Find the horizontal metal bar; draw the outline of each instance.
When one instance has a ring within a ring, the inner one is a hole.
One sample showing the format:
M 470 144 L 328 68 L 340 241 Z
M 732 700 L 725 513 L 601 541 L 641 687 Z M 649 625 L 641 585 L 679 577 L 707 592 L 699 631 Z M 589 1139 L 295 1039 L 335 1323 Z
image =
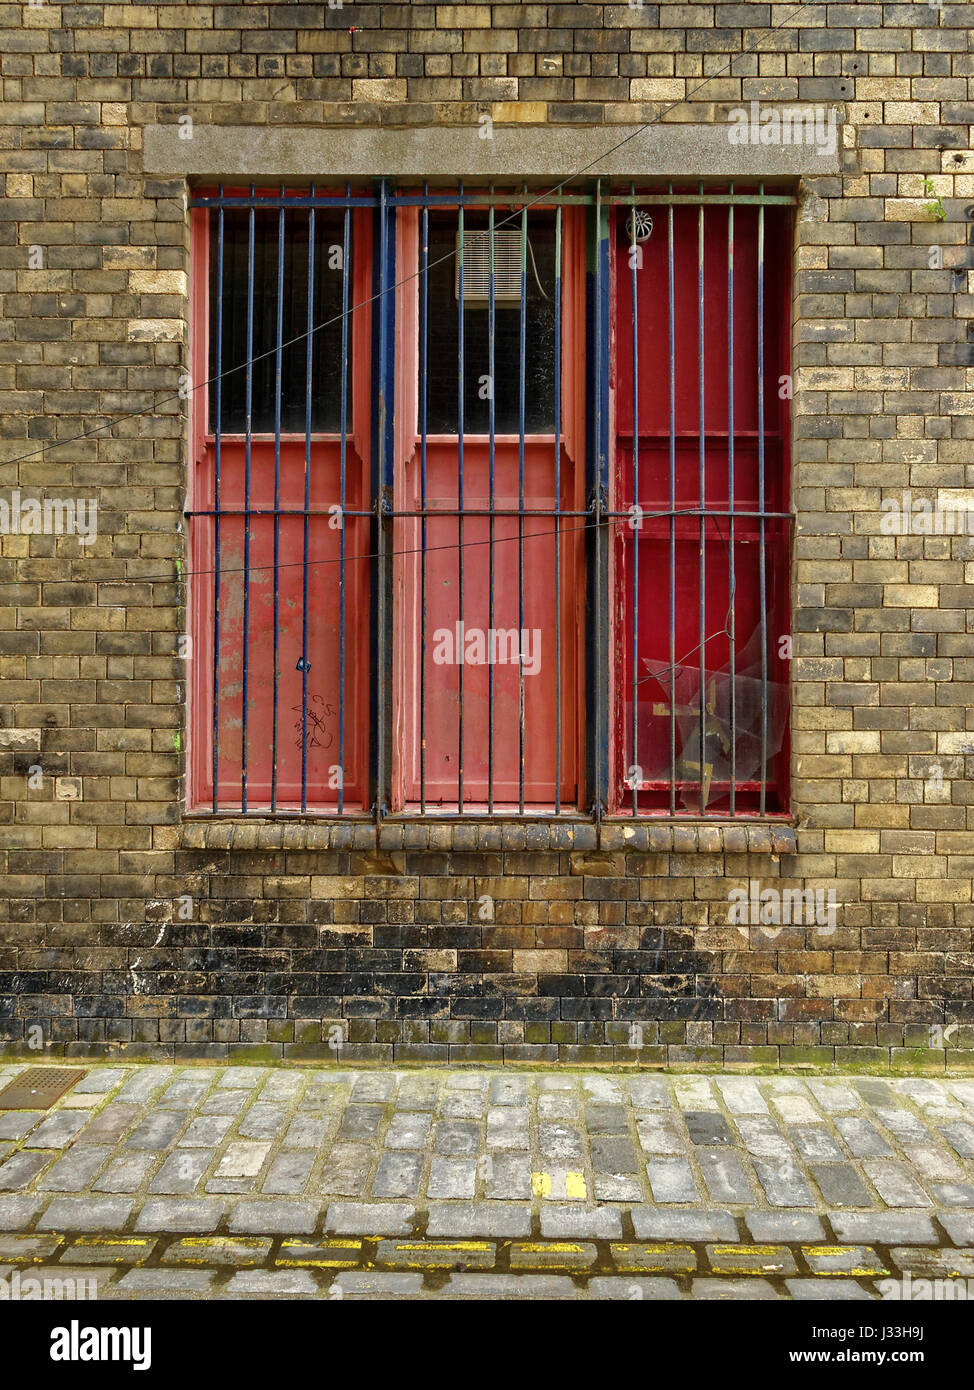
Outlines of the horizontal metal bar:
M 502 206 L 520 209 L 526 206 L 539 209 L 545 205 L 587 205 L 595 201 L 590 195 L 582 193 L 568 194 L 541 190 L 533 196 L 522 193 L 453 193 L 424 195 L 412 193 L 390 193 L 386 199 L 387 205 L 399 207 L 479 207 Z M 191 207 L 260 208 L 377 207 L 378 199 L 368 195 L 304 195 L 282 196 L 278 193 L 269 193 L 266 197 L 259 194 L 252 199 L 247 196 L 202 196 L 190 199 Z
M 206 207 L 256 209 L 303 209 L 323 207 L 333 207 L 341 209 L 352 207 L 374 207 L 378 205 L 377 198 L 366 195 L 337 195 L 329 197 L 322 195 L 308 195 L 282 196 L 278 194 L 270 194 L 265 197 L 258 194 L 253 196 L 206 196 L 190 198 L 190 207 Z
M 488 825 L 502 820 L 526 824 L 541 821 L 588 825 L 594 822 L 594 815 L 574 808 L 559 811 L 533 806 L 525 816 L 516 808 L 498 808 L 488 813 L 486 806 L 473 805 L 462 813 L 430 806 L 423 811 L 415 806 L 383 816 L 382 826 L 405 825 L 426 822 L 453 824 L 481 821 Z M 725 810 L 708 815 L 680 813 L 675 820 L 664 807 L 656 811 L 642 811 L 634 818 L 628 813 L 607 813 L 602 818 L 604 823 L 616 825 L 647 824 L 676 826 L 715 825 L 735 826 L 745 823 L 760 825 L 795 825 L 792 813 L 767 811 L 762 815 L 756 811 L 744 810 L 731 817 Z M 306 810 L 278 806 L 276 811 L 253 809 L 241 813 L 240 806 L 218 807 L 217 816 L 262 822 L 284 821 L 289 823 L 335 821 L 344 824 L 375 825 L 374 815 L 346 809 L 339 814 L 334 808 Z M 215 813 L 208 810 L 185 810 L 184 820 L 212 825 Z
M 697 507 L 677 508 L 655 508 L 643 512 L 641 520 L 650 520 L 674 516 L 701 517 L 726 517 L 764 519 L 791 519 L 793 514 L 788 512 L 750 511 L 735 508 L 731 510 L 712 507 L 703 508 Z M 601 517 L 632 522 L 634 519 L 631 511 L 608 511 L 602 510 Z
M 751 439 L 757 440 L 760 435 L 757 429 L 737 429 L 731 437 L 727 430 L 715 429 L 706 429 L 703 438 L 713 441 Z M 639 440 L 658 440 L 665 443 L 670 437 L 670 430 L 652 430 L 640 429 Z M 672 437 L 677 441 L 684 440 L 698 442 L 700 435 L 698 430 L 675 430 Z M 627 440 L 633 439 L 632 430 L 621 426 L 617 431 L 617 437 Z M 764 439 L 778 439 L 782 437 L 779 431 L 765 430 Z
M 330 517 L 335 514 L 328 510 L 280 507 L 276 509 L 272 507 L 258 508 L 242 508 L 222 507 L 218 509 L 206 509 L 186 511 L 182 514 L 187 517 L 199 517 L 214 516 L 227 517 L 234 516 L 238 517 L 261 516 Z M 366 511 L 346 509 L 342 512 L 343 518 L 352 517 L 365 518 L 375 516 L 375 508 Z
M 341 437 L 339 432 L 330 433 L 326 432 L 317 433 L 311 432 L 310 443 L 340 443 Z M 290 443 L 304 445 L 306 438 L 304 431 L 282 430 L 281 439 L 284 444 Z M 221 431 L 221 440 L 223 444 L 242 444 L 246 437 L 243 433 L 228 431 Z M 270 432 L 252 431 L 251 440 L 254 444 L 262 443 L 273 444 L 276 436 Z M 227 376 L 238 370 L 242 370 L 246 363 L 241 363 L 237 367 L 228 369 L 223 375 Z M 296 342 L 305 341 L 314 335 L 305 332 L 293 341 Z M 207 444 L 215 441 L 215 432 L 204 436 Z M 262 354 L 257 360 L 262 360 L 272 354 Z
M 319 809 L 301 808 L 299 796 L 293 806 L 281 806 L 280 802 L 275 810 L 248 807 L 246 811 L 242 811 L 239 804 L 220 805 L 216 812 L 187 809 L 184 813 L 185 820 L 206 823 L 213 823 L 214 814 L 220 817 L 230 817 L 258 822 L 283 820 L 291 823 L 331 821 L 369 825 L 375 825 L 373 813 L 345 809 L 338 813 L 336 806 L 325 806 Z
M 707 193 L 694 193 L 684 194 L 646 192 L 633 195 L 611 195 L 602 199 L 603 203 L 618 206 L 679 205 L 699 205 L 718 206 L 729 205 L 796 206 L 798 201 L 796 195 L 752 194 L 737 193 L 729 194 Z
M 532 517 L 554 519 L 561 517 L 585 517 L 594 515 L 593 509 L 572 511 L 555 509 L 505 508 L 428 508 L 424 510 L 393 510 L 389 514 L 398 518 L 416 518 L 451 517 L 476 518 L 505 517 L 528 518 Z M 628 518 L 630 514 L 627 512 L 623 514 Z
M 566 194 L 541 190 L 533 196 L 522 192 L 518 195 L 503 192 L 431 195 L 426 196 L 407 193 L 390 195 L 390 201 L 401 207 L 495 207 L 499 206 L 523 209 L 541 210 L 548 205 L 586 205 L 594 202 L 594 198 L 586 194 Z M 484 235 L 488 235 L 489 228 L 476 229 Z
M 505 517 L 530 519 L 589 518 L 595 515 L 594 504 L 586 510 L 545 510 L 508 508 L 502 509 L 467 508 L 394 510 L 390 507 L 381 507 L 382 515 L 393 519 L 402 518 L 476 518 Z M 682 516 L 687 517 L 793 520 L 793 513 L 787 512 L 714 508 L 655 508 L 643 512 L 642 521 Z M 257 516 L 330 517 L 333 513 L 319 509 L 285 508 L 222 508 L 184 510 L 184 517 L 252 517 Z M 610 511 L 602 509 L 599 514 L 603 520 L 633 522 L 632 511 Z M 375 507 L 368 510 L 344 509 L 344 518 L 371 518 L 377 513 Z M 499 538 L 498 543 L 515 538 Z M 470 542 L 479 546 L 485 541 Z M 440 545 L 431 549 L 443 549 Z
M 584 205 L 594 201 L 589 195 L 549 193 L 542 191 L 534 197 L 510 194 L 449 194 L 424 196 L 410 193 L 390 194 L 386 200 L 388 205 L 400 207 L 478 207 L 501 206 L 521 209 L 525 206 L 540 207 L 546 204 L 569 204 Z M 345 196 L 306 195 L 282 196 L 278 194 L 269 194 L 265 197 L 258 194 L 252 199 L 246 196 L 231 197 L 203 196 L 190 199 L 190 207 L 250 208 L 302 208 L 335 207 L 342 209 L 349 207 L 377 207 L 379 200 L 366 194 Z
M 669 785 L 669 778 L 641 778 L 638 783 L 639 788 L 645 790 L 665 790 Z M 738 791 L 759 791 L 761 784 L 759 780 L 745 780 L 736 782 Z M 676 787 L 688 790 L 697 790 L 699 786 L 699 780 L 695 778 L 677 778 Z M 721 779 L 714 779 L 710 784 L 711 790 L 727 791 L 732 784 L 726 777 Z
M 431 194 L 426 196 L 412 193 L 390 193 L 386 203 L 400 207 L 508 207 L 515 209 L 573 205 L 592 206 L 597 202 L 594 195 L 541 191 L 533 196 L 499 193 Z M 680 194 L 650 190 L 640 193 L 603 196 L 602 206 L 693 205 L 797 206 L 798 198 L 793 194 L 745 193 L 692 193 Z M 286 209 L 378 207 L 378 199 L 367 194 L 337 195 L 303 195 L 285 196 L 270 194 L 266 196 L 203 196 L 190 199 L 190 206 L 196 208 Z
M 313 433 L 311 443 L 340 443 L 341 436 L 337 433 Z M 528 434 L 526 436 L 526 442 L 534 444 L 555 444 L 554 434 Z M 427 433 L 427 443 L 456 443 L 457 435 Z M 669 431 L 640 430 L 640 439 L 658 439 L 666 442 L 669 438 Z M 282 431 L 282 443 L 304 443 L 304 432 Z M 245 437 L 243 433 L 221 432 L 222 444 L 244 443 Z M 464 438 L 466 443 L 489 443 L 489 435 L 466 431 Z M 273 443 L 275 436 L 271 433 L 254 431 L 251 436 L 253 443 Z M 729 439 L 727 430 L 708 429 L 704 437 L 717 441 Z M 687 439 L 696 442 L 700 436 L 697 430 L 675 431 L 675 440 Z M 519 435 L 496 433 L 495 444 L 519 443 Z M 734 439 L 758 439 L 758 430 L 739 429 L 735 431 Z M 621 425 L 617 431 L 618 438 L 629 440 L 633 437 L 631 431 Z M 763 434 L 767 441 L 782 438 L 781 432 L 770 429 Z M 205 436 L 207 444 L 215 440 L 215 433 Z M 231 368 L 224 375 L 243 368 L 243 364 L 236 368 Z

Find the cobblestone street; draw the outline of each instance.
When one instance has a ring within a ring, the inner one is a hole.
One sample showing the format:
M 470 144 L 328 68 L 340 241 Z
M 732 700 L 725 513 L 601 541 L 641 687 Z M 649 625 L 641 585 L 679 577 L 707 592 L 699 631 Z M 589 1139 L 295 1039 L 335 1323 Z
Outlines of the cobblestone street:
M 974 1277 L 974 1080 L 462 1070 L 387 1071 L 95 1065 L 50 1111 L 0 1110 L 0 1278 L 96 1280 L 98 1299 L 248 1297 L 639 1299 L 875 1299 L 894 1296 L 885 1280 Z M 24 1065 L 0 1067 L 2 1086 Z

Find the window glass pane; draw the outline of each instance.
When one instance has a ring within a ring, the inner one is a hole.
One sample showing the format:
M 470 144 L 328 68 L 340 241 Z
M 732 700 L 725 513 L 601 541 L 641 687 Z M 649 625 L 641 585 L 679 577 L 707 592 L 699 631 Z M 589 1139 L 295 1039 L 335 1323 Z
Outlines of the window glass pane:
M 429 296 L 428 433 L 458 433 L 459 323 L 457 292 L 457 213 L 453 210 L 430 217 Z M 554 429 L 555 335 L 555 247 L 553 214 L 546 212 L 528 213 L 525 380 L 525 432 L 544 433 Z M 498 434 L 519 432 L 521 297 L 503 299 L 496 297 L 500 281 L 501 245 L 514 232 L 516 264 L 520 263 L 521 214 L 498 208 L 495 213 L 495 332 L 494 377 L 495 429 Z M 489 433 L 489 311 L 486 296 L 470 299 L 473 269 L 465 286 L 464 319 L 464 433 Z M 489 245 L 487 211 L 465 209 L 464 222 L 470 265 Z M 484 233 L 472 247 L 470 232 Z
M 315 210 L 315 236 L 312 353 L 312 430 L 336 433 L 340 428 L 344 213 L 328 209 Z M 224 214 L 223 275 L 222 391 L 221 432 L 244 433 L 246 426 L 249 212 L 245 209 L 227 209 Z M 309 248 L 308 244 L 310 217 L 307 209 L 285 211 L 283 273 L 283 344 L 281 396 L 281 427 L 284 432 L 305 431 Z M 252 429 L 256 434 L 275 431 L 275 387 L 277 338 L 279 210 L 261 208 L 254 213 L 253 342 Z M 218 215 L 214 212 L 211 225 L 210 284 L 211 341 L 210 352 L 210 419 L 215 427 L 216 326 L 217 316 Z

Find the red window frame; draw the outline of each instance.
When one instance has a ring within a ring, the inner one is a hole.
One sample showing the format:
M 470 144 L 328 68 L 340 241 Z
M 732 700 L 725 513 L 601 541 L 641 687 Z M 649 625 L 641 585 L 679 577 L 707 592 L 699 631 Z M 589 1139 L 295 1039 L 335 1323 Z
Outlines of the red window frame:
M 270 810 L 288 811 L 364 811 L 368 806 L 369 518 L 345 516 L 339 529 L 328 509 L 340 502 L 340 434 L 317 431 L 310 436 L 310 471 L 307 760 L 302 776 L 303 712 L 303 562 L 303 516 L 279 517 L 277 582 L 279 623 L 278 756 L 276 778 L 272 776 L 272 624 L 275 434 L 251 434 L 251 510 L 265 513 L 251 518 L 248 642 L 248 711 L 246 806 L 241 799 L 242 748 L 243 554 L 246 448 L 243 434 L 220 434 L 220 574 L 219 689 L 214 709 L 216 521 L 214 517 L 216 436 L 209 403 L 210 335 L 215 329 L 214 307 L 210 302 L 211 247 L 215 240 L 216 213 L 199 206 L 191 212 L 191 380 L 203 384 L 190 395 L 190 558 L 188 706 L 189 731 L 187 803 L 189 811 Z M 346 509 L 367 512 L 370 491 L 372 210 L 355 207 L 351 214 L 350 402 L 346 454 Z M 294 513 L 304 509 L 306 433 L 281 431 L 280 440 L 280 508 Z M 345 547 L 345 683 L 340 689 L 338 653 L 342 602 L 337 577 L 342 535 Z M 339 702 L 344 703 L 344 771 L 339 768 Z M 217 730 L 219 787 L 213 796 L 214 724 Z M 224 197 L 248 197 L 249 189 L 222 188 Z M 214 196 L 217 190 L 200 188 L 193 197 Z
M 460 759 L 460 669 L 431 660 L 433 634 L 463 619 L 466 627 L 489 628 L 490 524 L 483 516 L 464 519 L 464 606 L 457 606 L 459 519 L 428 515 L 426 544 L 427 644 L 423 663 L 422 574 L 422 521 L 416 516 L 399 517 L 395 523 L 394 713 L 393 809 L 517 811 L 520 806 L 518 680 L 515 666 L 495 666 L 493 756 L 487 756 L 490 722 L 487 667 L 463 667 L 463 796 L 455 769 Z M 525 628 L 540 631 L 541 667 L 536 685 L 525 677 L 524 806 L 533 810 L 577 807 L 583 752 L 584 664 L 584 614 L 577 597 L 584 592 L 584 533 L 578 516 L 557 522 L 541 516 L 525 522 Z M 395 511 L 414 512 L 421 510 L 419 379 L 420 309 L 420 214 L 415 207 L 397 213 L 397 354 Z M 561 510 L 580 512 L 584 507 L 585 467 L 584 219 L 580 209 L 562 209 L 561 380 Z M 495 627 L 510 627 L 517 621 L 517 520 L 505 515 L 494 520 Z M 427 513 L 458 508 L 457 435 L 432 433 L 426 435 Z M 554 432 L 525 435 L 525 509 L 549 512 L 554 508 Z M 464 510 L 488 509 L 489 435 L 464 431 Z M 518 508 L 517 470 L 519 435 L 495 433 L 495 510 Z M 556 524 L 560 534 L 560 671 L 555 656 L 554 569 Z M 556 707 L 559 682 L 561 715 L 560 785 L 556 796 Z M 421 766 L 421 718 L 425 718 L 427 749 L 425 775 Z M 531 204 L 531 216 L 548 211 L 544 204 Z
M 757 387 L 757 249 L 759 216 L 763 216 L 764 513 L 789 511 L 789 400 L 778 384 L 789 372 L 791 214 L 789 208 L 749 206 L 674 206 L 671 234 L 668 206 L 649 204 L 654 230 L 636 257 L 637 341 L 634 353 L 631 240 L 626 207 L 614 207 L 610 222 L 611 504 L 616 513 L 638 512 L 616 525 L 610 559 L 613 628 L 610 658 L 610 812 L 669 816 L 788 815 L 789 806 L 788 660 L 779 638 L 790 633 L 790 526 L 784 516 L 763 520 L 748 514 L 759 511 Z M 703 505 L 717 516 L 670 516 L 669 257 L 672 234 L 673 261 L 675 510 L 701 510 L 700 376 L 704 384 Z M 762 796 L 760 768 L 760 561 L 762 529 L 766 580 L 767 774 Z M 728 410 L 728 239 L 733 230 L 733 431 Z M 638 547 L 638 618 L 635 748 L 633 753 L 633 555 Z M 639 495 L 634 497 L 633 426 L 639 426 Z M 703 223 L 703 342 L 699 333 L 701 218 Z M 638 416 L 633 418 L 633 357 L 638 358 Z M 728 719 L 733 683 L 737 738 L 729 739 Z M 734 496 L 729 500 L 730 437 L 734 444 Z M 734 605 L 730 604 L 730 551 L 734 552 Z M 730 743 L 737 775 L 731 796 Z M 730 632 L 734 633 L 734 679 L 732 683 Z M 677 619 L 670 644 L 671 602 Z M 671 685 L 670 660 L 678 665 Z
M 344 509 L 338 529 L 329 514 L 339 500 L 339 433 L 253 433 L 250 438 L 249 625 L 244 643 L 242 608 L 246 443 L 243 434 L 220 433 L 220 518 L 215 518 L 217 435 L 210 416 L 211 250 L 217 213 L 195 205 L 191 215 L 191 390 L 190 540 L 187 805 L 194 812 L 282 811 L 380 812 L 577 812 L 589 788 L 605 786 L 604 746 L 588 738 L 589 703 L 606 710 L 598 689 L 586 688 L 586 671 L 609 688 L 608 815 L 786 815 L 788 811 L 788 661 L 777 640 L 789 631 L 789 406 L 777 383 L 788 371 L 791 209 L 747 203 L 668 208 L 646 195 L 657 222 L 638 275 L 639 487 L 634 492 L 633 313 L 626 208 L 610 202 L 608 277 L 585 275 L 591 223 L 585 208 L 562 204 L 560 433 L 495 434 L 494 516 L 486 480 L 490 437 L 464 429 L 463 600 L 459 601 L 458 434 L 426 434 L 425 549 L 419 488 L 420 213 L 416 195 L 400 189 L 393 198 L 364 195 L 350 208 L 349 381 Z M 495 550 L 495 626 L 510 630 L 513 612 L 544 637 L 541 679 L 530 688 L 515 664 L 493 670 L 495 708 L 506 707 L 490 738 L 487 669 L 430 662 L 430 641 L 438 628 L 488 626 L 487 561 Z M 735 738 L 736 782 L 712 753 L 731 686 L 739 707 L 767 694 L 772 755 L 763 778 Z M 763 226 L 764 498 L 760 507 L 757 480 L 755 230 L 758 216 Z M 608 405 L 609 497 L 593 503 L 589 426 L 605 419 L 599 401 Z M 728 411 L 728 265 L 723 233 L 734 217 L 734 417 Z M 752 636 L 760 608 L 757 553 L 764 561 L 766 667 L 757 681 Z M 667 248 L 675 268 L 673 418 L 669 406 Z M 585 340 L 608 324 L 607 378 L 594 383 Z M 587 561 L 608 507 L 608 570 L 587 578 Z M 524 568 L 516 561 L 519 457 L 524 469 Z M 592 601 L 603 605 L 610 647 L 594 652 Z M 248 651 L 247 762 L 243 760 L 242 660 Z M 311 487 L 307 556 L 303 554 L 305 460 Z M 733 638 L 727 633 L 732 555 L 736 558 Z M 387 752 L 371 723 L 376 713 L 393 735 Z M 701 361 L 707 392 L 701 429 L 697 399 Z M 698 274 L 705 288 L 703 330 L 697 329 Z M 275 681 L 270 631 L 276 622 L 280 643 Z M 252 190 L 223 188 L 220 198 L 255 198 Z M 343 729 L 342 777 L 336 783 L 338 727 Z M 420 597 L 426 575 L 426 658 Z M 213 791 L 214 734 L 221 775 Z M 519 728 L 518 684 L 524 688 L 524 721 Z M 555 518 L 555 458 L 562 478 Z M 632 581 L 638 556 L 638 624 Z M 736 485 L 728 489 L 732 442 Z

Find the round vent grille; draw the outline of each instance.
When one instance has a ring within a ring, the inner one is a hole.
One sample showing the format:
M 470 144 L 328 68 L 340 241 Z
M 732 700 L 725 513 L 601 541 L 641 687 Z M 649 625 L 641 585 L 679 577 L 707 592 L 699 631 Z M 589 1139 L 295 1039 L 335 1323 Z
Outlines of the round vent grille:
M 646 242 L 650 239 L 653 229 L 653 218 L 643 209 L 633 208 L 626 221 L 626 230 L 631 244 L 641 244 Z

